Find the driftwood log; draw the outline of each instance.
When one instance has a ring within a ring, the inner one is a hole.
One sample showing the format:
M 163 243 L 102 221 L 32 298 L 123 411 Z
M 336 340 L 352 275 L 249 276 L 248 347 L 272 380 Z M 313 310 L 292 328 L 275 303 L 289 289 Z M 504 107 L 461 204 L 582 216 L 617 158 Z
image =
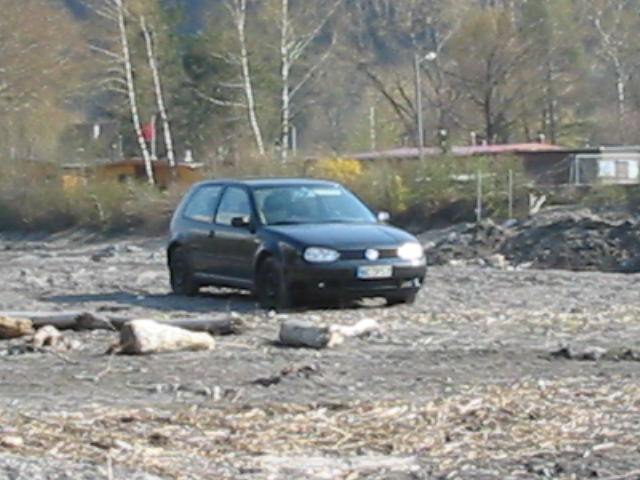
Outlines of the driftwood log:
M 181 319 L 177 318 L 167 319 L 153 319 L 158 323 L 163 325 L 172 326 L 195 332 L 205 332 L 214 335 L 227 335 L 240 333 L 241 329 L 241 324 L 240 320 L 229 316 L 220 317 L 186 318 Z M 108 320 L 116 329 L 120 330 L 128 323 L 133 320 L 129 318 L 109 318 Z
M 340 325 L 336 324 L 328 326 L 318 326 L 307 322 L 296 320 L 287 320 L 282 323 L 280 329 L 279 340 L 281 344 L 289 346 L 301 347 L 322 348 L 335 346 L 341 344 L 345 338 L 354 337 L 362 337 L 380 331 L 380 325 L 374 319 L 364 319 L 353 325 Z
M 139 319 L 126 323 L 120 332 L 120 343 L 115 350 L 121 353 L 134 354 L 143 354 L 162 353 L 182 351 L 212 350 L 215 346 L 215 339 L 208 332 L 194 332 L 177 327 L 160 323 L 153 320 Z
M 22 337 L 28 335 L 33 334 L 35 330 L 32 323 L 29 319 L 18 318 L 11 316 L 0 315 L 0 339 L 9 339 Z
M 5 317 L 3 316 L 19 319 L 26 319 L 31 321 L 34 328 L 40 328 L 44 326 L 49 325 L 56 327 L 58 329 L 71 329 L 75 327 L 77 318 L 84 313 L 79 311 L 61 312 L 30 312 L 0 312 L 0 317 Z
M 68 311 L 66 312 L 0 312 L 0 318 L 4 317 L 29 320 L 35 329 L 50 325 L 60 330 L 95 330 L 99 329 L 112 330 L 121 330 L 125 324 L 133 320 L 133 318 L 102 316 L 80 311 Z M 214 317 L 171 319 L 160 319 L 155 321 L 162 324 L 179 327 L 187 330 L 205 332 L 215 335 L 224 335 L 240 333 L 241 323 L 239 319 L 224 315 L 225 316 Z M 25 334 L 33 333 L 32 329 L 30 332 Z
M 369 318 L 365 318 L 353 325 L 342 325 L 334 324 L 329 327 L 331 333 L 345 337 L 362 337 L 380 331 L 381 327 L 377 321 Z
M 332 335 L 328 327 L 321 327 L 313 325 L 309 323 L 296 320 L 286 320 L 281 325 L 279 336 L 280 343 L 284 345 L 300 347 L 323 348 L 327 347 L 331 340 Z

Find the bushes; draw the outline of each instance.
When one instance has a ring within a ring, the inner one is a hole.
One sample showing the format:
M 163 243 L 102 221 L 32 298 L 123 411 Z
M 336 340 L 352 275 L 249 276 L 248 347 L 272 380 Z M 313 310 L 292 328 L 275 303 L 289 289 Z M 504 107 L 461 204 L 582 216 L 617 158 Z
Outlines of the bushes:
M 358 160 L 345 158 L 325 158 L 317 161 L 311 166 L 308 173 L 313 177 L 330 179 L 350 187 L 354 187 L 364 172 L 362 165 Z
M 375 209 L 390 211 L 396 218 L 409 220 L 418 217 L 425 219 L 440 212 L 445 212 L 453 206 L 462 218 L 469 219 L 469 210 L 473 217 L 478 188 L 478 172 L 482 177 L 482 197 L 484 214 L 500 218 L 508 217 L 508 198 L 509 170 L 514 178 L 514 196 L 519 200 L 516 204 L 524 209 L 526 205 L 526 191 L 520 164 L 514 159 L 494 159 L 482 157 L 466 158 L 443 156 L 439 158 L 430 158 L 423 163 L 410 160 L 397 162 L 380 160 L 367 162 L 347 159 L 332 159 L 320 160 L 308 170 L 312 176 L 340 181 L 350 187 Z
M 5 169 L 5 173 L 0 180 L 0 230 L 43 231 L 56 231 L 72 227 L 78 227 L 107 232 L 121 232 L 133 229 L 151 233 L 158 233 L 166 231 L 170 215 L 182 192 L 178 190 L 163 192 L 144 184 L 129 185 L 112 182 L 100 182 L 94 181 L 68 189 L 63 189 L 61 179 L 56 175 L 36 176 L 22 168 L 13 166 Z
M 441 157 L 421 163 L 410 161 L 393 163 L 382 161 L 363 162 L 352 159 L 324 159 L 311 164 L 305 173 L 302 160 L 261 162 L 251 159 L 241 164 L 222 166 L 205 174 L 210 177 L 258 175 L 263 176 L 310 176 L 334 180 L 344 184 L 354 191 L 374 209 L 389 211 L 398 224 L 418 229 L 461 221 L 473 221 L 475 217 L 478 171 L 482 176 L 482 194 L 483 216 L 500 220 L 508 217 L 508 188 L 509 170 L 514 176 L 515 216 L 525 215 L 528 210 L 528 191 L 523 173 L 516 160 L 481 158 L 466 159 Z M 77 227 L 106 232 L 126 232 L 165 233 L 170 216 L 186 187 L 176 187 L 164 192 L 143 183 L 129 184 L 93 181 L 75 184 L 72 188 L 64 188 L 62 180 L 54 171 L 34 171 L 33 165 L 1 163 L 3 174 L 0 178 L 0 230 L 43 231 L 56 231 L 72 227 Z M 640 204 L 640 188 L 636 186 L 595 186 L 587 188 L 545 191 L 549 203 L 570 202 L 592 207 L 618 206 L 637 209 Z

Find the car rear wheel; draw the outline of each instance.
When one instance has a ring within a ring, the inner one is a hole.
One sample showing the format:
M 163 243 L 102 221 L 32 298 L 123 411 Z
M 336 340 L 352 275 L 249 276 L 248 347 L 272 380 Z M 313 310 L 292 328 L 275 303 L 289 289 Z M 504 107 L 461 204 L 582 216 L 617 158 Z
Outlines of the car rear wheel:
M 417 290 L 412 291 L 398 294 L 387 295 L 386 298 L 387 305 L 391 306 L 401 304 L 412 304 L 415 302 L 417 295 Z
M 272 309 L 281 310 L 289 308 L 292 306 L 291 294 L 287 285 L 283 269 L 281 265 L 276 259 L 269 257 L 262 262 L 259 268 L 257 277 L 258 283 L 257 293 L 261 307 L 267 309 Z
M 192 269 L 186 253 L 183 249 L 178 248 L 172 252 L 169 260 L 170 282 L 173 293 L 178 295 L 195 296 L 199 290 L 199 286 L 194 278 Z

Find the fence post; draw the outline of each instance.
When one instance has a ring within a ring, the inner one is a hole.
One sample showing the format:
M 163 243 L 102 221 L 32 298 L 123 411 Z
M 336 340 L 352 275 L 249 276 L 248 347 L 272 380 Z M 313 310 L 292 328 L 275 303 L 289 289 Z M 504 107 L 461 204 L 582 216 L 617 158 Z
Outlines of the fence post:
M 514 202 L 514 179 L 513 170 L 509 169 L 508 174 L 508 218 L 511 219 L 513 218 Z
M 476 217 L 478 224 L 482 219 L 482 174 L 479 169 L 477 172 L 477 186 Z

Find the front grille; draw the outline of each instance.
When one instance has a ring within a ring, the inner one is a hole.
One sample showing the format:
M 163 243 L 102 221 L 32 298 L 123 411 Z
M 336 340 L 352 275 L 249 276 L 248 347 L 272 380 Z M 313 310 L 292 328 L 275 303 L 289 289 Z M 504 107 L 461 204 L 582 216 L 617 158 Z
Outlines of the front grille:
M 361 249 L 362 250 L 348 250 L 340 251 L 340 258 L 343 260 L 361 260 L 365 259 L 365 250 Z M 397 249 L 379 249 L 380 255 L 379 259 L 397 258 Z

